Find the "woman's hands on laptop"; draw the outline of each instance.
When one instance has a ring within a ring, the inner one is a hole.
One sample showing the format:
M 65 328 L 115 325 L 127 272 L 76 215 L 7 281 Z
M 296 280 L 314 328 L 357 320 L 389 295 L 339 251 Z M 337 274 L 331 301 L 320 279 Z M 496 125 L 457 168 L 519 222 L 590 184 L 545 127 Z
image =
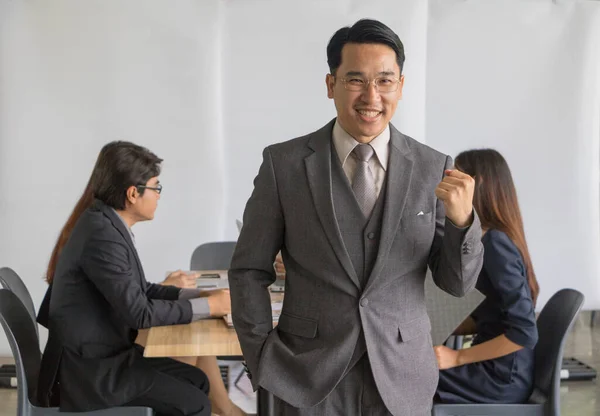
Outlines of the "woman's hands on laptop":
M 200 297 L 207 297 L 211 317 L 221 317 L 231 313 L 231 302 L 230 291 L 227 289 L 219 289 L 215 290 L 205 291 L 201 292 Z
M 198 291 L 198 297 L 206 297 L 208 302 L 210 314 L 213 317 L 221 317 L 231 313 L 231 304 L 230 291 L 227 289 L 217 289 L 215 290 L 210 290 Z M 188 289 L 197 289 L 196 279 L 200 277 L 200 273 L 196 272 L 189 273 L 179 270 L 170 273 L 165 280 L 160 284 L 163 285 L 176 286 L 176 287 Z
M 160 284 L 167 286 L 174 286 L 182 288 L 196 289 L 196 279 L 200 277 L 200 273 L 195 272 L 187 273 L 181 270 L 177 270 L 177 271 L 170 273 L 165 280 Z

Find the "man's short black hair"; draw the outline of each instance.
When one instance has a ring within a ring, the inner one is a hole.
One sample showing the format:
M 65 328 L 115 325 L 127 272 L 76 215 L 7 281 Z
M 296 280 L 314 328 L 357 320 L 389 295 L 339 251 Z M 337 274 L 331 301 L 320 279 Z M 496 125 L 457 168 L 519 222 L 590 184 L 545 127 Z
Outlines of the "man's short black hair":
M 397 61 L 401 74 L 405 60 L 404 47 L 398 35 L 386 25 L 376 20 L 366 19 L 361 19 L 352 26 L 339 29 L 330 40 L 327 49 L 327 59 L 331 74 L 334 75 L 341 64 L 343 47 L 348 43 L 367 44 L 382 44 L 390 47 L 396 54 Z

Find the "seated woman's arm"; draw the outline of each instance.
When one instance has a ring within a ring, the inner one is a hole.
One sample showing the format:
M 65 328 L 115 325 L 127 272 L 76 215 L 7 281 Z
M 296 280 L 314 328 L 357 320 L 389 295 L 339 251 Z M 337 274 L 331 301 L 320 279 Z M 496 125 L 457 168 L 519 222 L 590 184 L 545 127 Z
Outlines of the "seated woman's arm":
M 196 290 L 196 279 L 199 275 L 196 273 L 186 273 L 180 270 L 168 274 L 170 275 L 161 284 L 146 282 L 146 295 L 151 299 L 159 299 L 172 300 L 183 299 L 180 295 L 183 289 L 192 289 Z M 198 296 L 192 296 L 188 295 L 187 299 Z
M 523 348 L 523 347 L 511 341 L 505 335 L 501 335 L 493 339 L 469 348 L 459 350 L 455 350 L 442 346 L 435 347 L 436 354 L 438 361 L 438 365 L 440 369 L 446 369 L 467 364 L 494 359 L 513 353 Z
M 484 268 L 500 300 L 503 317 L 504 334 L 470 348 L 457 351 L 451 350 L 445 347 L 435 347 L 436 356 L 441 369 L 498 358 L 515 352 L 523 348 L 534 348 L 538 338 L 534 307 L 529 288 L 521 255 L 512 241 L 503 233 L 492 231 L 484 246 Z
M 200 276 L 200 274 L 196 272 L 187 273 L 178 269 L 177 271 L 170 273 L 164 281 L 159 285 L 166 286 L 174 286 L 179 288 L 192 289 L 196 289 L 196 281 Z
M 158 299 L 152 299 L 147 296 L 137 273 L 132 272 L 132 264 L 130 260 L 130 248 L 124 243 L 118 242 L 120 235 L 110 239 L 101 235 L 93 234 L 91 238 L 86 242 L 82 250 L 80 262 L 84 274 L 109 303 L 116 313 L 130 328 L 139 329 L 155 326 L 182 324 L 190 322 L 192 315 L 192 311 L 188 301 L 174 299 L 170 300 Z M 115 228 L 114 233 L 118 233 Z
M 212 317 L 221 317 L 231 313 L 231 304 L 229 290 L 223 290 L 203 291 L 196 288 L 196 280 L 199 276 L 199 273 L 187 273 L 180 270 L 172 273 L 161 283 L 153 286 L 164 287 L 178 288 L 178 299 L 187 299 L 192 303 L 193 316 L 192 320 L 197 320 Z

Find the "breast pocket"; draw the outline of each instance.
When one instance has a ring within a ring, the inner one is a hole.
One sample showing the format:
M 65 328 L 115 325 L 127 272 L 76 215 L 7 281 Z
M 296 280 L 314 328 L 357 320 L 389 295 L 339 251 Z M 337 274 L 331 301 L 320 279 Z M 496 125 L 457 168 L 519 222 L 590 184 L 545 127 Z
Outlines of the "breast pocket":
M 395 238 L 396 251 L 400 260 L 408 261 L 419 260 L 428 255 L 432 243 L 435 230 L 435 218 L 432 211 L 426 212 L 419 211 L 418 213 L 413 212 L 405 213 L 401 221 L 400 226 Z
M 419 227 L 419 226 L 428 225 L 433 221 L 433 212 L 427 212 L 425 213 L 421 211 L 418 214 L 411 215 L 407 218 L 403 218 L 403 224 L 407 226 L 411 226 L 411 225 Z

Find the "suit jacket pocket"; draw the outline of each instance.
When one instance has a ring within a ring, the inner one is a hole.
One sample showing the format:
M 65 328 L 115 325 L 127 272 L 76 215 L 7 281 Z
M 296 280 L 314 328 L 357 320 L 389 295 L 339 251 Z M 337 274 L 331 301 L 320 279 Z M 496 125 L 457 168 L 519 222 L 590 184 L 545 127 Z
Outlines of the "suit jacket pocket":
M 280 316 L 279 321 L 277 326 L 278 330 L 294 335 L 306 338 L 315 338 L 317 331 L 318 324 L 316 320 L 295 316 L 288 313 L 282 313 Z
M 429 318 L 427 315 L 424 315 L 415 319 L 399 324 L 399 330 L 400 338 L 402 342 L 406 342 L 419 336 L 423 334 L 428 334 L 431 330 L 431 326 Z
M 399 261 L 410 261 L 423 260 L 423 256 L 428 254 L 432 243 L 435 230 L 435 219 L 432 211 L 419 215 L 414 212 L 405 213 L 402 218 L 399 230 L 395 237 L 395 245 L 392 249 L 393 254 Z
M 401 221 L 402 227 L 404 229 L 416 226 L 426 225 L 430 224 L 433 219 L 433 213 L 434 212 L 430 211 L 419 215 L 416 213 L 405 213 Z

